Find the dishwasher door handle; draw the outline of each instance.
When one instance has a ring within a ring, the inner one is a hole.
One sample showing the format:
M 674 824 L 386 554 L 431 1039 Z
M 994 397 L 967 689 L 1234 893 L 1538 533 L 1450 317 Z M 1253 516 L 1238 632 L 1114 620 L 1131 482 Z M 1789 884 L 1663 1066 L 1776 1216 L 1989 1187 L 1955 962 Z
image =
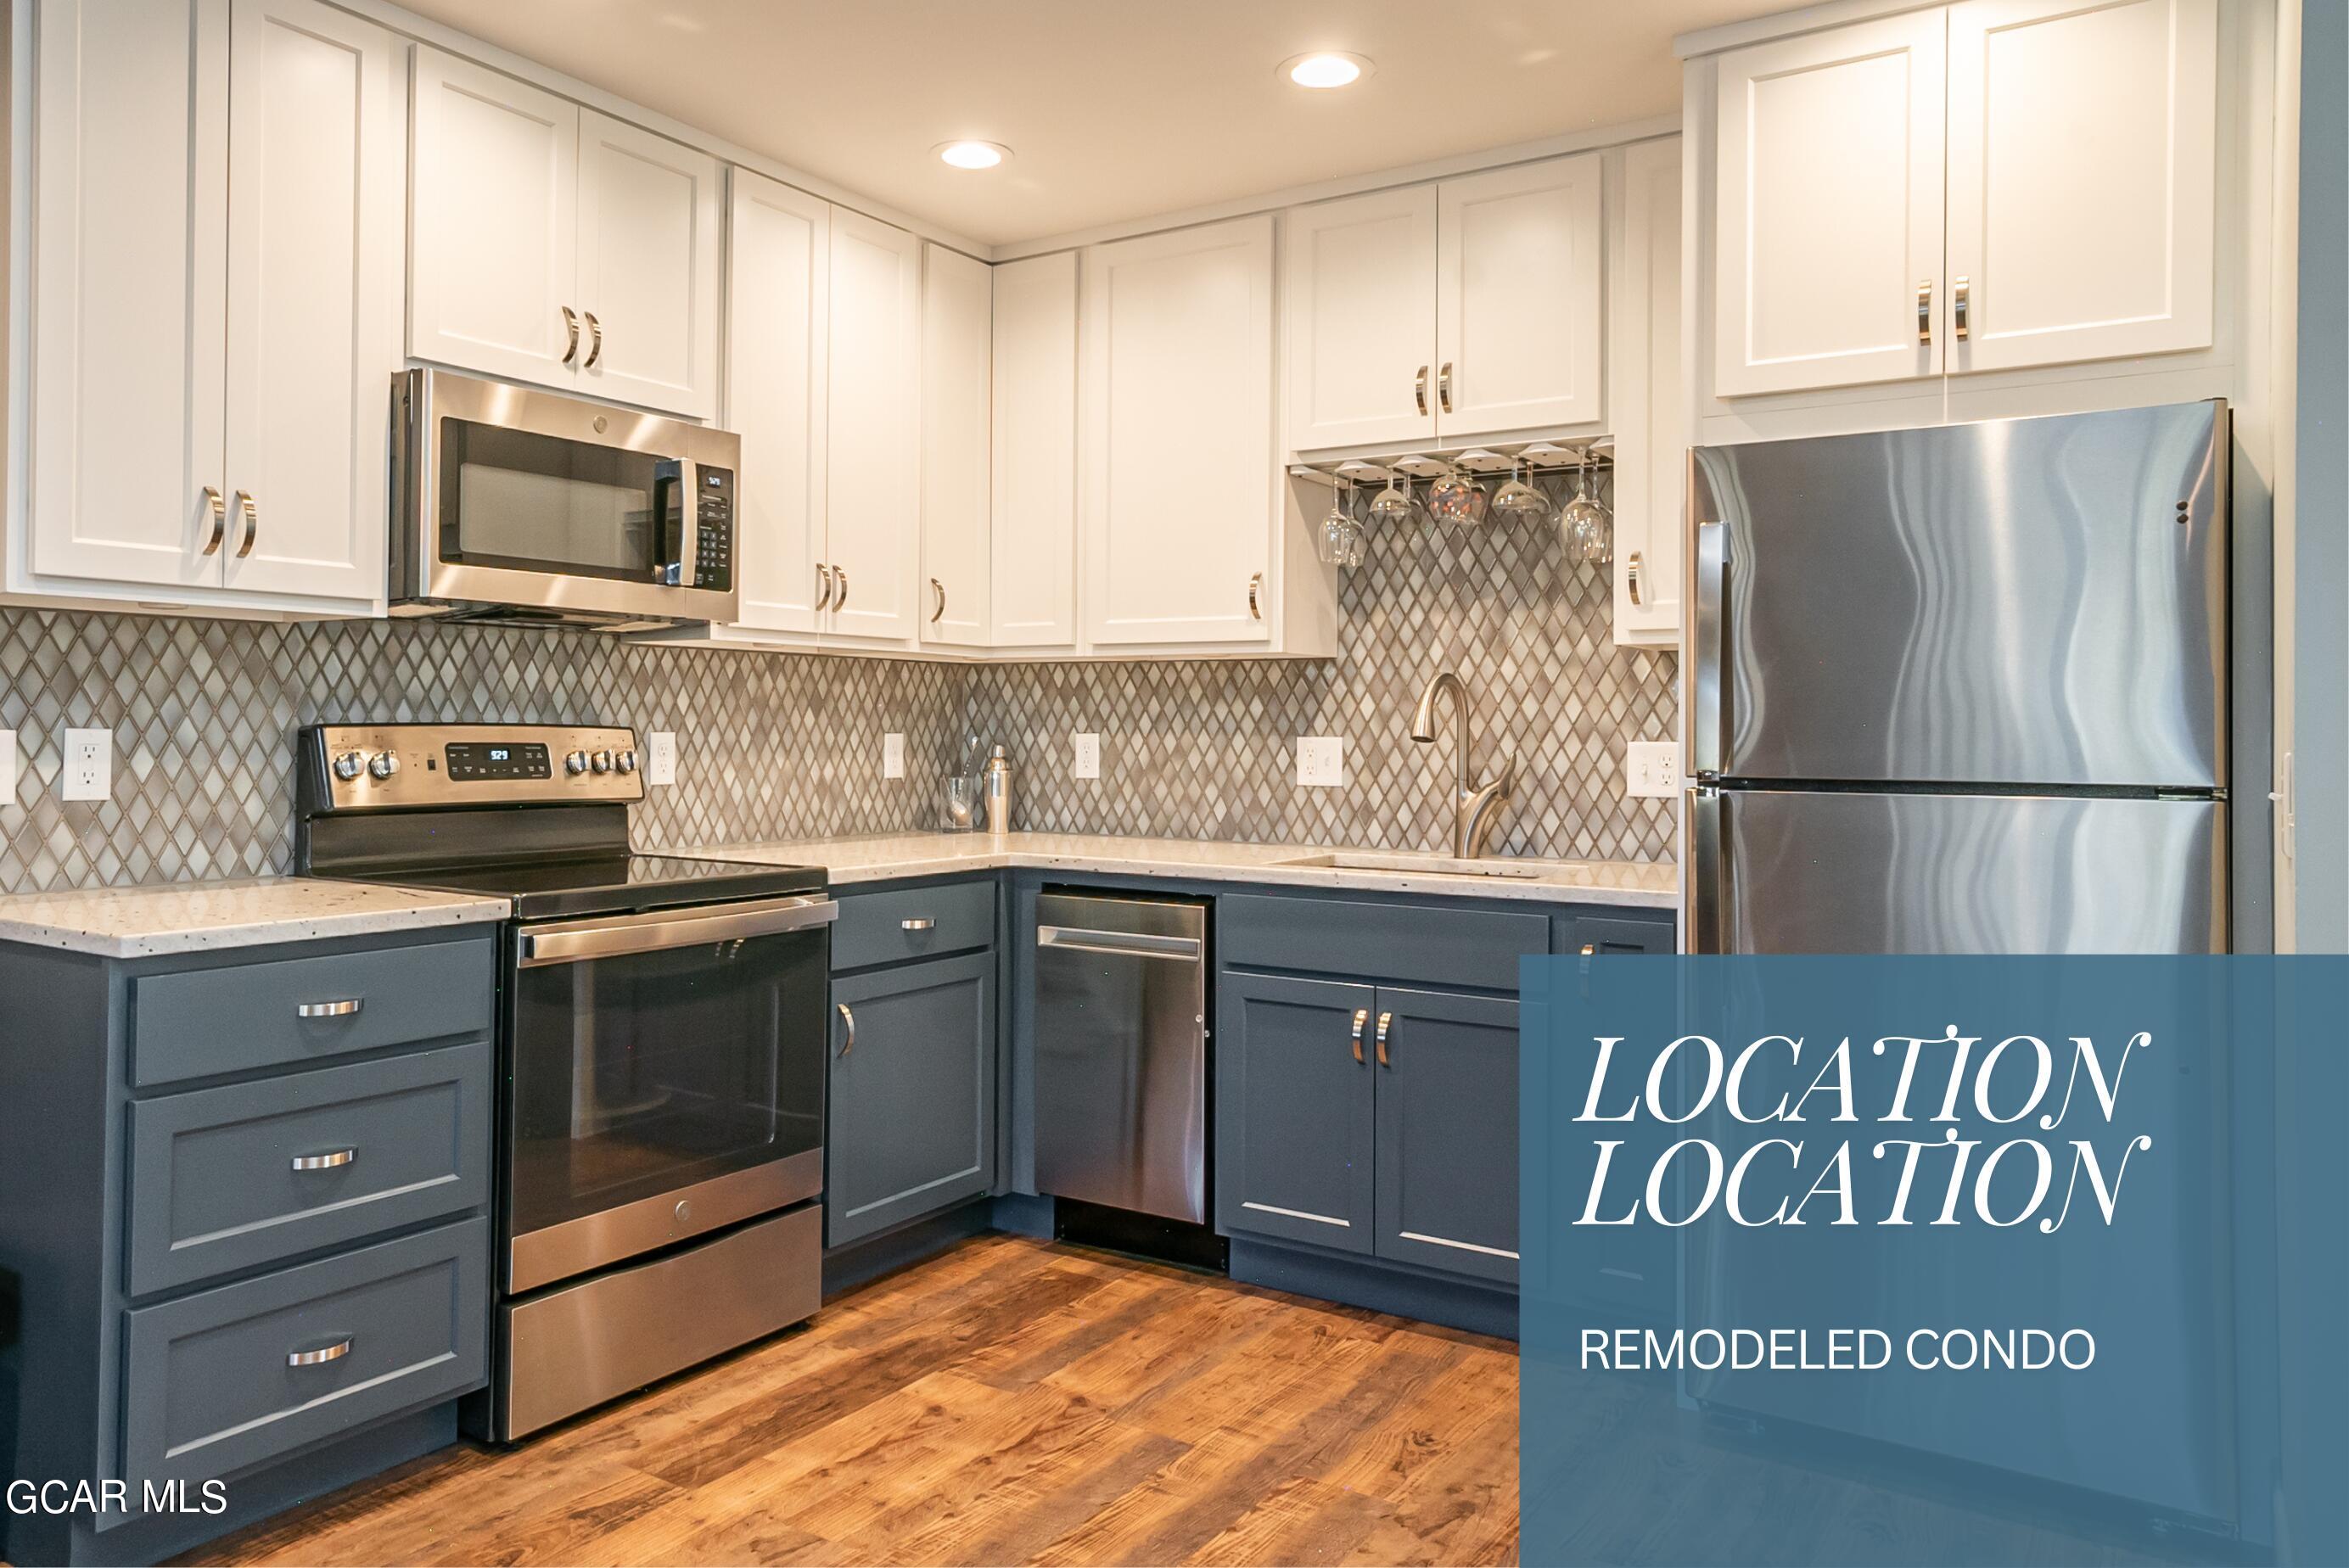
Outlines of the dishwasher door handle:
M 1195 961 L 1204 955 L 1204 944 L 1199 938 L 1067 927 L 1050 924 L 1039 924 L 1037 931 L 1037 946 L 1146 958 Z

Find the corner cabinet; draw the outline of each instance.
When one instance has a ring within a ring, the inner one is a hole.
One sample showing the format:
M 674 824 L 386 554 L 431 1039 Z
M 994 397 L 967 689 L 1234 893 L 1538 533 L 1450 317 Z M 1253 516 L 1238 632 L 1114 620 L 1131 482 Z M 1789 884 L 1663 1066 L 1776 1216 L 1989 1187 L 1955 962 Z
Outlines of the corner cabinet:
M 148 0 L 41 0 L 29 34 L 33 133 L 16 167 L 30 187 L 30 273 L 15 285 L 31 308 L 17 363 L 28 440 L 14 483 L 6 587 L 11 593 L 217 610 L 367 614 L 384 597 L 388 383 L 398 363 L 405 120 L 398 46 L 388 32 L 315 0 L 197 0 L 159 7 Z
M 415 50 L 409 350 L 414 357 L 702 419 L 715 418 L 719 401 L 723 169 L 717 159 L 468 61 L 419 45 Z
M 917 636 L 923 458 L 919 431 L 921 399 L 921 242 L 912 233 L 834 205 L 830 228 L 825 547 L 817 568 L 817 624 L 827 643 L 837 637 L 865 645 L 913 645 Z
M 923 246 L 921 468 L 922 642 L 979 648 L 990 643 L 992 569 L 990 542 L 992 284 L 990 265 L 934 243 Z
M 991 594 L 993 646 L 1000 648 L 1073 647 L 1076 641 L 1076 488 L 1078 259 L 1072 252 L 999 264 L 992 269 Z

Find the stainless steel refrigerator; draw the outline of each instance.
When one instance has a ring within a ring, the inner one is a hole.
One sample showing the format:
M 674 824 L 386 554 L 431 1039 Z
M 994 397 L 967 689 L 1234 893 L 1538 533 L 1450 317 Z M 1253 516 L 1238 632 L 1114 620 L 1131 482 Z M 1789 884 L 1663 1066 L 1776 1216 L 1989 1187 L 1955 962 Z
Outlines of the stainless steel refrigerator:
M 2228 949 L 2228 410 L 2212 402 L 1693 449 L 1691 472 L 1692 650 L 1686 736 L 1690 760 L 1688 948 L 1698 953 L 2199 953 Z

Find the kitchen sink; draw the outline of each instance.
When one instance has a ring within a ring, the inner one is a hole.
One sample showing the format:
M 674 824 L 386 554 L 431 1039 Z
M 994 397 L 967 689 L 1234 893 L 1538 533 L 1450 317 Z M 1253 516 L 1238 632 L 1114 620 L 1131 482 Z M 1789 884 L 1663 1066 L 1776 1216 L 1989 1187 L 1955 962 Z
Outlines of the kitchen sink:
M 1281 860 L 1273 863 L 1284 868 L 1351 870 L 1525 879 L 1537 878 L 1559 868 L 1545 861 L 1514 861 L 1504 859 L 1460 859 L 1411 852 L 1327 851 Z

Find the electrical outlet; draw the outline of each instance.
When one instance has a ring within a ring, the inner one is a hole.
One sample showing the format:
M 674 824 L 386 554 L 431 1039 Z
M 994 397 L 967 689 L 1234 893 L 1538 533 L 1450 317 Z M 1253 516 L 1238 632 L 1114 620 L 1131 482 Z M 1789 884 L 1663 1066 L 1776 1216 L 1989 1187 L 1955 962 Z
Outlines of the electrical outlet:
M 18 737 L 13 729 L 0 729 L 0 810 L 16 805 L 18 781 Z
M 669 786 L 675 783 L 678 757 L 677 735 L 673 732 L 652 732 L 648 738 L 647 780 L 650 786 Z
M 1344 785 L 1343 738 L 1331 737 L 1300 737 L 1297 743 L 1297 781 L 1299 786 L 1320 787 L 1337 787 Z
M 905 736 L 898 732 L 885 733 L 883 754 L 883 777 L 886 779 L 901 779 L 905 774 Z
M 1677 795 L 1682 789 L 1678 743 L 1668 741 L 1634 741 L 1627 743 L 1625 763 L 1625 794 L 1627 798 L 1670 798 Z
M 1097 779 L 1100 776 L 1100 738 L 1097 733 L 1080 732 L 1072 734 L 1071 778 L 1078 779 Z
M 60 799 L 69 801 L 104 800 L 110 796 L 112 768 L 112 735 L 110 730 L 69 728 L 64 732 L 65 768 L 61 778 Z

